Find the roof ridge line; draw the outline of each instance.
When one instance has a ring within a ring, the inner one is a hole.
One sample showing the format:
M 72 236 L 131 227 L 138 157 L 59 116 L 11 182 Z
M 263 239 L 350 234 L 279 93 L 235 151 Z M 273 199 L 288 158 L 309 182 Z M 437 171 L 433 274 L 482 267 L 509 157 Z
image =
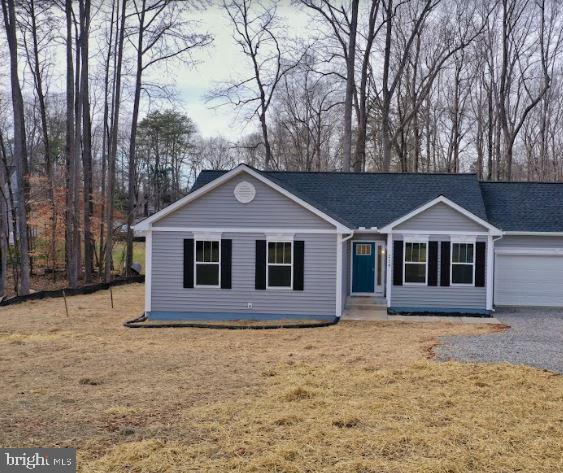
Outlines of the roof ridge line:
M 488 181 L 480 180 L 479 183 L 482 184 L 563 184 L 563 182 L 561 181 Z
M 437 175 L 450 176 L 476 176 L 478 173 L 472 172 L 457 173 L 437 172 L 410 172 L 388 171 L 377 171 L 359 172 L 351 171 L 347 172 L 341 171 L 308 171 L 286 170 L 269 170 L 269 171 L 254 169 L 261 173 L 306 174 L 323 174 L 346 175 L 410 175 L 433 176 Z M 210 172 L 225 173 L 230 171 L 228 170 L 201 169 L 201 172 Z M 483 180 L 478 182 L 484 182 Z

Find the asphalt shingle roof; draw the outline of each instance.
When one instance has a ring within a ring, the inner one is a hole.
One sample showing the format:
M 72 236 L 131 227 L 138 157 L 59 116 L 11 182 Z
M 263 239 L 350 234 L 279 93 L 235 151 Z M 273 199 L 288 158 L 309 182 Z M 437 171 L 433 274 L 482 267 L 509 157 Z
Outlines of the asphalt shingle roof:
M 487 219 L 478 179 L 475 174 L 424 174 L 402 173 L 360 173 L 259 171 L 265 176 L 327 214 L 352 228 L 365 227 L 381 227 L 441 195 L 446 197 L 481 218 Z M 226 171 L 202 171 L 191 190 L 195 190 L 222 175 Z
M 441 195 L 446 197 L 481 218 L 506 231 L 563 232 L 563 183 L 511 182 L 479 182 L 475 174 L 365 173 L 310 172 L 258 171 L 276 183 L 337 220 L 352 228 L 365 227 L 381 227 Z M 227 172 L 206 170 L 200 173 L 191 190 L 196 190 Z
M 483 198 L 490 223 L 506 231 L 563 232 L 563 183 L 506 182 L 482 182 L 481 186 Z

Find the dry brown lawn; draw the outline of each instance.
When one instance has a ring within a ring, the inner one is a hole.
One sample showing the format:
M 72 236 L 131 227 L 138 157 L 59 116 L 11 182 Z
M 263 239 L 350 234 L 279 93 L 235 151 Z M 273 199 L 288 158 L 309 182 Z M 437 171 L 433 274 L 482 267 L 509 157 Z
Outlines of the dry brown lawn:
M 142 312 L 143 286 L 133 285 L 114 289 L 115 309 L 110 308 L 108 291 L 69 298 L 70 318 L 66 317 L 62 298 L 0 308 L 0 446 L 77 446 L 81 472 L 282 472 L 563 472 L 563 378 L 548 372 L 521 366 L 441 363 L 429 359 L 430 350 L 440 335 L 479 332 L 485 336 L 490 327 L 446 324 L 427 324 L 350 322 L 327 328 L 298 330 L 232 331 L 206 329 L 126 329 L 120 324 Z

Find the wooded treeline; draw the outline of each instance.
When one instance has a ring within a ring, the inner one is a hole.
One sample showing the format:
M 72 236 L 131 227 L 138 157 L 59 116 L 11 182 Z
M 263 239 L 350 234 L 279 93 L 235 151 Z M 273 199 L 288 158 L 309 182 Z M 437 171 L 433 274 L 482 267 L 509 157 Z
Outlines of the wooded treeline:
M 226 0 L 220 4 L 202 1 L 145 0 L 1 0 L 4 31 L 1 48 L 3 86 L 0 97 L 0 293 L 29 293 L 33 274 L 57 275 L 72 287 L 98 279 L 109 280 L 118 272 L 129 273 L 133 259 L 133 223 L 183 196 L 201 168 L 228 169 L 242 161 L 262 169 L 354 171 L 445 172 L 473 171 L 484 180 L 563 180 L 562 8 L 557 0 L 292 0 Z M 235 109 L 249 124 L 247 133 L 234 142 L 221 137 L 201 138 L 197 130 L 197 118 L 183 112 L 175 97 L 174 73 L 180 63 L 194 64 L 193 53 L 212 44 L 213 36 L 193 20 L 205 8 L 218 8 L 232 28 L 232 39 L 240 54 L 240 67 L 227 82 L 206 84 L 209 107 Z M 117 267 L 114 258 L 115 239 L 124 240 L 124 267 Z M 307 28 L 292 28 L 296 18 Z

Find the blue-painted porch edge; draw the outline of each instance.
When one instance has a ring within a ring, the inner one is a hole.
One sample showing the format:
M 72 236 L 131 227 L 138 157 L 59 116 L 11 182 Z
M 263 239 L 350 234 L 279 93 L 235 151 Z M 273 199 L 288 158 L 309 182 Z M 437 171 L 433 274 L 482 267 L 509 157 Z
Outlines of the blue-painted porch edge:
M 486 317 L 492 317 L 492 311 L 484 309 L 466 308 L 444 308 L 422 307 L 389 307 L 386 312 L 391 315 L 420 315 L 439 314 L 443 316 L 463 316 Z
M 246 321 L 251 320 L 261 321 L 268 320 L 304 320 L 327 321 L 332 321 L 337 318 L 333 315 L 315 315 L 293 314 L 252 313 L 220 312 L 222 313 L 210 312 L 192 312 L 170 311 L 147 311 L 146 315 L 149 320 L 168 321 L 192 321 L 196 320 L 217 321 L 231 321 L 242 320 Z

